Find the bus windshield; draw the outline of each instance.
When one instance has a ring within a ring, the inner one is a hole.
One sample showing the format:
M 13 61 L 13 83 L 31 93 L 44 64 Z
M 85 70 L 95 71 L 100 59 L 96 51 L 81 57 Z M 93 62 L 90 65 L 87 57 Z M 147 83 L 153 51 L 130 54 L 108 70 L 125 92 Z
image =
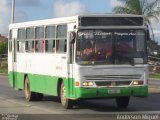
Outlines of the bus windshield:
M 143 64 L 147 63 L 146 43 L 145 38 L 145 34 L 144 30 L 127 30 L 119 29 L 117 30 L 79 30 L 77 35 L 76 48 L 76 62 L 81 65 L 102 64 L 102 65 L 107 64 L 128 64 L 132 65 L 139 64 Z

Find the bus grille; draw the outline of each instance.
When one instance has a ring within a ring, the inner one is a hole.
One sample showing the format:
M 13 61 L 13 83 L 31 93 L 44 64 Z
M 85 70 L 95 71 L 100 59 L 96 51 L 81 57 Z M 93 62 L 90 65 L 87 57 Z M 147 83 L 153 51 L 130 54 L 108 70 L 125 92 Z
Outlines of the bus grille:
M 91 76 L 84 76 L 86 81 L 94 81 L 97 86 L 105 86 L 109 87 L 120 86 L 127 86 L 131 85 L 132 81 L 135 80 L 143 80 L 142 77 L 144 76 L 140 75 L 95 75 Z
M 107 87 L 113 86 L 111 87 L 118 86 L 128 86 L 133 82 L 131 81 L 104 81 L 100 82 L 96 82 L 94 83 L 98 86 L 109 86 Z
M 119 81 L 123 80 L 121 81 L 126 80 L 124 81 L 129 80 L 141 80 L 142 79 L 142 75 L 93 75 L 91 76 L 84 76 L 87 81 L 92 81 L 90 80 L 95 81 L 108 81 L 117 80 L 115 81 L 121 80 Z

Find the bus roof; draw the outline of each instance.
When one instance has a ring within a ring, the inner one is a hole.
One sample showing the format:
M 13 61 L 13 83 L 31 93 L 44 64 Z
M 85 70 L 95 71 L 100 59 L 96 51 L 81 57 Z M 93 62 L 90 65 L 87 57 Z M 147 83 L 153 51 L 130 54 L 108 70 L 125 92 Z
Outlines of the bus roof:
M 144 17 L 143 15 L 139 15 L 127 14 L 84 14 L 86 15 L 81 15 L 66 17 L 56 18 L 48 19 L 40 20 L 32 21 L 17 23 L 11 24 L 9 25 L 9 29 L 18 28 L 27 27 L 36 26 L 47 25 L 54 24 L 52 25 L 57 24 L 73 23 L 77 23 L 75 22 L 79 19 L 77 18 L 86 17 Z
M 114 14 L 110 13 L 104 14 L 106 13 L 102 14 L 97 13 L 99 14 L 94 13 L 96 14 L 91 14 L 79 15 L 79 17 L 97 17 L 95 16 L 100 17 L 144 17 L 144 15 L 140 15 L 130 14 Z

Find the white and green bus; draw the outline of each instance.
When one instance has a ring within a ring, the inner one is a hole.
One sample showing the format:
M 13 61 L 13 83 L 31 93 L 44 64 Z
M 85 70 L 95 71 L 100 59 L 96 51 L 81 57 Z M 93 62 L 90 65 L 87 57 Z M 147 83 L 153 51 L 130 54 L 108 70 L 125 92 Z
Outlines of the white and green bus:
M 10 24 L 9 29 L 8 52 L 8 63 L 9 81 L 12 87 L 18 90 L 24 90 L 25 96 L 28 101 L 38 100 L 42 100 L 44 94 L 60 97 L 61 103 L 64 108 L 71 108 L 75 100 L 87 99 L 110 98 L 115 99 L 118 107 L 125 108 L 129 105 L 130 96 L 146 97 L 148 94 L 148 87 L 147 83 L 148 77 L 146 37 L 146 24 L 144 16 L 136 15 L 126 15 L 104 14 L 93 14 L 91 15 L 83 15 L 61 18 L 42 20 L 20 23 Z

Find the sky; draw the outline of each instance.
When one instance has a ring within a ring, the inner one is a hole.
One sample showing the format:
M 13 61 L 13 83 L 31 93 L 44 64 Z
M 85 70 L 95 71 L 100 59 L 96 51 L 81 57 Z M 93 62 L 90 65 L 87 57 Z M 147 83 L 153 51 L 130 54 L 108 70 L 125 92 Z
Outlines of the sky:
M 48 19 L 58 17 L 62 17 L 80 14 L 93 13 L 112 13 L 112 8 L 120 4 L 117 0 L 15 0 L 15 22 L 21 22 L 37 20 L 44 19 Z M 0 0 L 0 34 L 5 35 L 9 34 L 8 33 L 8 25 L 10 24 L 11 20 L 11 4 L 12 0 Z M 155 31 L 156 36 L 159 40 L 160 42 L 160 37 L 158 34 L 160 34 L 160 24 L 155 24 L 157 23 L 153 21 L 154 33 Z

